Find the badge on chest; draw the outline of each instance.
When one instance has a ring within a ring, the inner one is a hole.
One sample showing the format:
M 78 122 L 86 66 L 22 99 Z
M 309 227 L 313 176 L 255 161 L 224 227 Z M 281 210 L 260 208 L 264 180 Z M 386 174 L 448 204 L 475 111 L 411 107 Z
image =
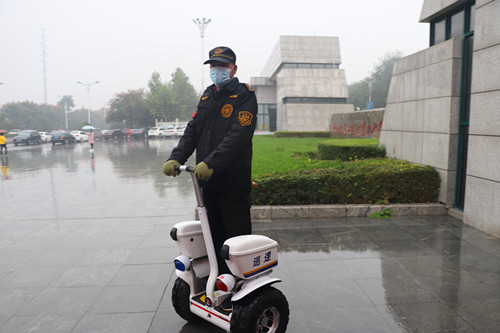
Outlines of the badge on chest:
M 221 111 L 221 115 L 225 118 L 229 118 L 232 115 L 233 111 L 233 106 L 230 104 L 226 104 L 222 107 Z

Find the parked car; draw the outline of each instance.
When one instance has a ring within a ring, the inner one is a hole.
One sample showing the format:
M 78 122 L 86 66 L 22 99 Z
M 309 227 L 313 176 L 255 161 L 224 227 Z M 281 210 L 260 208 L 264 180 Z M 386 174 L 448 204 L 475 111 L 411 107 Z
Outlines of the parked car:
M 165 136 L 164 129 L 160 127 L 154 127 L 150 129 L 149 129 L 148 133 L 148 137 L 153 138 L 160 138 L 164 136 Z
M 51 141 L 52 145 L 55 145 L 56 143 L 67 144 L 71 143 L 75 143 L 76 141 L 75 137 L 69 132 L 64 130 L 59 130 L 51 133 L 52 136 Z
M 40 135 L 38 131 L 32 130 L 23 130 L 25 131 L 21 131 L 18 135 L 13 138 L 13 142 L 16 147 L 19 144 L 23 144 L 27 145 L 32 144 L 38 144 L 42 143 L 42 140 Z
M 132 136 L 133 135 L 133 131 L 135 130 L 128 128 L 127 129 L 123 129 L 122 131 L 125 135 L 128 138 Z
M 172 137 L 176 136 L 176 127 L 172 125 L 173 126 L 165 127 L 164 130 L 164 135 L 167 137 Z
M 6 134 L 12 135 L 10 136 L 14 135 L 17 135 L 23 130 L 17 129 L 13 129 L 11 130 Z
M 42 142 L 46 143 L 51 141 L 51 139 L 52 137 L 50 133 L 46 132 L 39 132 L 41 137 Z
M 176 136 L 181 136 L 183 135 L 185 130 L 187 126 L 188 125 L 183 125 L 176 127 Z
M 75 138 L 76 141 L 82 143 L 80 142 L 88 141 L 89 139 L 88 133 L 87 133 L 84 131 L 75 130 L 70 132 Z
M 131 132 L 131 134 L 129 134 L 130 137 L 136 139 L 144 139 L 148 137 L 147 131 L 144 129 L 132 129 Z
M 126 135 L 122 130 L 118 129 L 115 129 L 111 130 L 106 130 L 103 134 L 103 136 L 106 141 L 110 139 L 123 139 Z

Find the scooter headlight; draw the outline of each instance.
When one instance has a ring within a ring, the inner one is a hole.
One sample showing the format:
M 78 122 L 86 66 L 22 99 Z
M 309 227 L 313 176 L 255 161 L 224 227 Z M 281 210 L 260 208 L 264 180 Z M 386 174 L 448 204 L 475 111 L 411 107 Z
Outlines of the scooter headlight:
M 185 271 L 189 269 L 191 265 L 191 261 L 190 258 L 184 255 L 181 255 L 174 259 L 174 264 L 176 269 L 180 271 Z

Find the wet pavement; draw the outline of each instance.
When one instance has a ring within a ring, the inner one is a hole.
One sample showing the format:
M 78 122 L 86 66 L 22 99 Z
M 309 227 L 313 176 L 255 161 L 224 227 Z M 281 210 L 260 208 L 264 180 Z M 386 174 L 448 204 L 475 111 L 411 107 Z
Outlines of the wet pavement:
M 3 155 L 0 189 L 0 332 L 12 333 L 27 332 L 169 332 L 223 332 L 210 324 L 190 325 L 176 315 L 171 305 L 170 294 L 175 275 L 172 260 L 179 252 L 169 235 L 172 224 L 194 218 L 194 198 L 187 174 L 174 178 L 162 176 L 161 166 L 175 144 L 175 140 L 98 142 L 93 155 L 86 143 L 64 146 L 47 144 L 27 147 L 10 147 L 8 159 Z M 288 333 L 350 332 L 498 332 L 500 325 L 500 240 L 468 226 L 449 216 L 397 217 L 390 220 L 358 218 L 283 219 L 266 222 L 254 221 L 254 232 L 270 236 L 279 242 L 280 262 L 273 275 L 284 280 L 274 286 L 285 293 L 290 305 L 290 320 Z

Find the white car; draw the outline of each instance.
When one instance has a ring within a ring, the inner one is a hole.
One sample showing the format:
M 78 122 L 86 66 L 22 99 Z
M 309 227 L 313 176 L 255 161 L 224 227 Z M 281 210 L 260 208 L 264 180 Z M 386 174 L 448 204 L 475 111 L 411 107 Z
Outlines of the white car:
M 39 133 L 41 137 L 42 142 L 46 143 L 51 141 L 52 137 L 52 135 L 50 133 L 46 132 L 39 132 Z
M 188 125 L 183 125 L 176 127 L 176 136 L 181 136 L 183 135 L 185 130 L 187 126 Z
M 172 137 L 176 136 L 176 127 L 172 125 L 171 126 L 165 127 L 160 127 L 164 132 L 164 136 L 168 137 Z
M 153 138 L 160 138 L 164 136 L 165 136 L 164 129 L 160 127 L 156 127 L 149 129 L 148 133 L 148 137 Z
M 89 139 L 89 137 L 87 133 L 83 131 L 79 131 L 75 130 L 76 131 L 71 131 L 71 136 L 72 134 L 75 138 L 76 142 L 81 142 L 88 141 Z
M 22 130 L 18 129 L 13 129 L 9 131 L 8 134 L 13 136 L 17 136 Z

